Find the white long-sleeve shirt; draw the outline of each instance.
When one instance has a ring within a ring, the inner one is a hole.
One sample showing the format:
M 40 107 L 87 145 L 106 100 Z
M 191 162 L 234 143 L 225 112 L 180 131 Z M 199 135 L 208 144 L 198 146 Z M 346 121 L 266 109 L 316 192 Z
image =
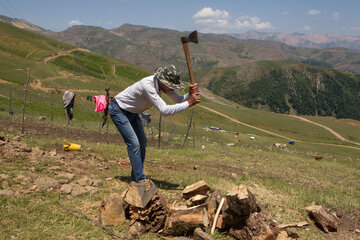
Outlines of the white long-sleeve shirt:
M 133 113 L 141 113 L 149 108 L 154 105 L 163 115 L 172 115 L 188 108 L 189 106 L 187 101 L 189 98 L 189 94 L 186 94 L 183 96 L 178 95 L 175 91 L 170 91 L 166 94 L 177 104 L 167 105 L 161 97 L 161 92 L 158 85 L 158 81 L 153 75 L 144 78 L 132 85 L 127 88 L 115 96 L 115 99 L 120 107 L 123 109 Z

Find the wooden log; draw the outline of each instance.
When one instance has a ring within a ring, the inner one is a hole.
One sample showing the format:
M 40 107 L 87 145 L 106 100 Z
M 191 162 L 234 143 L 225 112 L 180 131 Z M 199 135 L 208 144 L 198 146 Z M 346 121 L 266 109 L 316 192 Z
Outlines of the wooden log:
M 250 214 L 257 211 L 257 207 L 256 200 L 255 196 L 253 195 L 245 185 L 240 185 L 238 186 L 233 188 L 226 196 L 226 203 L 224 207 L 226 213 L 231 214 L 235 214 L 245 219 L 250 216 Z
M 196 195 L 192 197 L 186 201 L 186 205 L 189 207 L 195 206 L 201 204 L 205 202 L 209 196 L 210 195 Z
M 124 200 L 129 204 L 133 206 L 135 206 L 139 208 L 145 208 L 145 207 L 152 198 L 158 191 L 158 190 L 155 185 L 152 181 L 147 179 L 147 180 L 138 183 L 134 182 L 131 182 L 128 187 Z
M 313 217 L 317 224 L 321 226 L 323 230 L 327 233 L 329 233 L 329 231 L 337 231 L 338 228 L 340 224 L 340 220 L 336 215 L 336 214 L 329 209 L 325 208 L 324 206 L 312 204 L 313 205 L 308 206 L 306 209 L 309 213 L 311 217 Z
M 276 226 L 280 229 L 291 228 L 299 228 L 309 225 L 309 223 L 305 221 L 297 223 L 283 224 Z
M 167 235 L 180 236 L 191 236 L 194 230 L 198 227 L 208 227 L 209 223 L 208 218 L 207 211 L 205 206 L 201 206 L 199 207 L 195 207 L 190 209 L 182 210 L 171 210 L 165 224 L 165 232 Z
M 211 223 L 214 219 L 219 202 L 220 204 L 221 198 L 221 194 L 217 192 L 212 192 L 209 197 L 206 201 L 209 218 L 209 219 Z
M 118 193 L 112 193 L 103 201 L 100 210 L 100 218 L 99 220 L 101 224 L 105 226 L 109 225 L 118 226 L 122 225 L 126 220 L 123 207 L 123 201 L 121 197 Z
M 200 228 L 196 228 L 193 234 L 193 240 L 215 240 L 215 239 L 205 232 Z
M 229 235 L 237 239 L 263 240 L 275 240 L 277 234 L 274 234 L 269 224 L 268 223 L 268 218 L 264 213 L 260 213 L 256 212 L 251 214 L 249 218 L 246 221 L 246 226 L 240 227 L 232 227 L 229 232 Z
M 200 194 L 205 194 L 209 193 L 211 189 L 210 188 L 207 183 L 203 180 L 200 181 L 186 187 L 183 191 L 183 197 L 186 199 L 188 199 L 196 195 Z
M 226 215 L 220 214 L 218 217 L 215 227 L 216 225 L 216 229 L 217 228 L 222 230 L 225 229 L 227 225 L 226 222 Z
M 140 222 L 136 222 L 134 223 L 130 226 L 129 230 L 126 235 L 126 239 L 134 239 L 138 237 L 143 233 L 145 232 L 145 226 Z

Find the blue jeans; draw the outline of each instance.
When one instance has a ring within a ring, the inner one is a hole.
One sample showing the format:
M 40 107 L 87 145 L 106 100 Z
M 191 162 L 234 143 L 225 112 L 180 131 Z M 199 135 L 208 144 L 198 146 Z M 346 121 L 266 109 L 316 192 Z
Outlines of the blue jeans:
M 120 108 L 117 103 L 111 101 L 109 108 L 110 117 L 121 134 L 127 146 L 128 155 L 131 163 L 132 164 L 131 181 L 140 182 L 138 181 L 146 179 L 143 170 L 143 165 L 145 156 L 147 141 L 142 124 L 141 120 L 138 114 L 132 113 L 127 111 Z

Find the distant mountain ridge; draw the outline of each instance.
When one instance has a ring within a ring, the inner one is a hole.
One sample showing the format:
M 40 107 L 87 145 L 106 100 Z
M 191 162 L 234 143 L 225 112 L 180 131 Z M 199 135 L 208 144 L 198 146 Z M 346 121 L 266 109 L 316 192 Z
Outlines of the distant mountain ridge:
M 0 15 L 0 21 L 7 23 L 19 28 L 31 31 L 40 32 L 44 31 L 46 30 L 40 27 L 30 23 L 27 21 L 22 19 L 12 18 L 2 15 Z
M 313 48 L 338 48 L 336 47 L 352 49 L 360 51 L 360 36 L 347 36 L 334 33 L 332 34 L 321 34 L 311 33 L 307 34 L 303 33 L 293 33 L 291 34 L 281 33 L 259 32 L 254 30 L 250 30 L 246 32 L 241 34 L 231 34 L 231 35 L 243 40 L 249 39 L 262 40 L 266 40 L 280 42 L 284 43 L 288 45 L 296 47 Z
M 60 41 L 129 62 L 152 70 L 160 66 L 168 64 L 174 64 L 185 73 L 187 73 L 186 63 L 180 39 L 183 36 L 187 35 L 190 32 L 181 32 L 173 30 L 134 25 L 129 24 L 125 24 L 120 27 L 108 30 L 100 27 L 80 25 L 73 26 L 61 32 L 55 32 L 43 30 L 36 32 Z M 360 74 L 360 52 L 353 50 L 342 48 L 319 49 L 315 48 L 296 48 L 276 41 L 260 40 L 242 40 L 234 36 L 227 34 L 205 34 L 199 33 L 199 44 L 191 44 L 191 59 L 194 70 L 198 70 L 207 68 L 228 67 L 238 66 L 246 63 L 263 60 L 278 61 L 290 61 L 326 67 L 348 72 Z

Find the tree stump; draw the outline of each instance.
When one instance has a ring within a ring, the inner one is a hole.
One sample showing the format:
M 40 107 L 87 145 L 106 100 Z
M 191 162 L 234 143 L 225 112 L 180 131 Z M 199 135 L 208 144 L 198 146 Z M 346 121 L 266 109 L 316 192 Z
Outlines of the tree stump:
M 310 215 L 315 220 L 317 224 L 321 226 L 323 230 L 327 233 L 329 233 L 329 231 L 337 231 L 338 228 L 340 224 L 340 220 L 336 215 L 336 214 L 329 209 L 325 208 L 324 206 L 312 204 L 306 208 Z
M 224 205 L 225 212 L 231 214 L 231 212 L 234 213 L 239 216 L 244 218 L 248 218 L 250 214 L 257 211 L 257 207 L 256 200 L 255 196 L 251 193 L 245 185 L 240 185 L 238 186 L 233 188 L 226 196 L 226 202 Z

